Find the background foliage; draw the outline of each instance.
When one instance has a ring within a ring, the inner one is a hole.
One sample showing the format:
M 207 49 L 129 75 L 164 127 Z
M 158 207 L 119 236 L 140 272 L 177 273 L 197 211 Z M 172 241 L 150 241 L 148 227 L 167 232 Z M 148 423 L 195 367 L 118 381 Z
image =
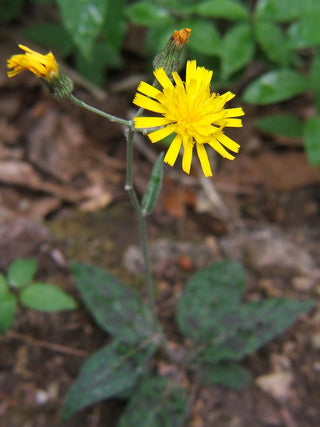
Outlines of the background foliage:
M 215 87 L 227 87 L 240 82 L 245 84 L 243 99 L 247 104 L 266 105 L 282 102 L 309 91 L 316 107 L 315 115 L 302 123 L 298 117 L 286 114 L 267 117 L 264 121 L 257 120 L 256 126 L 271 133 L 286 136 L 292 124 L 303 139 L 308 159 L 312 166 L 317 166 L 320 162 L 320 58 L 319 48 L 320 40 L 318 25 L 320 18 L 320 2 L 316 0 L 259 0 L 255 1 L 237 0 L 208 0 L 201 2 L 194 0 L 158 0 L 154 1 L 102 0 L 91 0 L 76 2 L 72 0 L 2 0 L 0 7 L 1 20 L 7 23 L 17 21 L 28 8 L 30 3 L 36 8 L 51 5 L 58 10 L 51 22 L 25 28 L 25 33 L 28 38 L 58 52 L 61 57 L 69 59 L 86 78 L 98 85 L 103 85 L 108 68 L 121 68 L 124 64 L 123 50 L 128 27 L 133 24 L 146 28 L 145 44 L 141 50 L 148 58 L 148 64 L 165 44 L 175 29 L 188 27 L 193 30 L 187 49 L 187 55 L 202 64 L 215 70 Z M 247 85 L 249 70 L 251 78 Z
M 58 287 L 47 283 L 40 282 L 35 280 L 35 276 L 37 271 L 37 260 L 33 258 L 19 258 L 12 262 L 8 269 L 6 277 L 0 273 L 0 334 L 4 334 L 9 330 L 12 325 L 19 303 L 26 308 L 44 312 L 55 312 L 63 310 L 71 310 L 77 307 L 75 300 L 68 294 Z

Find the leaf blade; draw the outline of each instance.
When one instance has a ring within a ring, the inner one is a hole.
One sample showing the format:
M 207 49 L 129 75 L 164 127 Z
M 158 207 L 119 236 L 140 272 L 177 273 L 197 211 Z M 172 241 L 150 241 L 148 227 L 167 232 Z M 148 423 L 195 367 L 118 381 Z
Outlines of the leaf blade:
M 312 117 L 308 120 L 305 126 L 303 134 L 303 139 L 307 157 L 310 164 L 314 167 L 318 166 L 320 163 L 320 115 Z
M 246 89 L 242 97 L 243 101 L 249 104 L 266 105 L 287 100 L 306 91 L 310 85 L 307 78 L 302 74 L 292 70 L 286 69 L 284 70 L 279 70 L 267 72 L 252 82 Z
M 81 1 L 65 0 L 57 0 L 58 5 L 61 13 L 64 25 L 69 32 L 75 43 L 84 56 L 88 58 L 92 49 L 96 37 L 101 29 L 104 22 L 108 1 L 94 0 Z
M 137 346 L 134 350 L 131 346 L 119 342 L 115 340 L 111 345 L 107 345 L 92 355 L 85 361 L 77 378 L 69 390 L 64 403 L 63 412 L 63 419 L 65 420 L 74 412 L 93 404 L 118 394 L 133 387 L 137 380 L 143 373 L 149 360 L 155 350 L 155 345 L 151 342 L 141 347 Z
M 17 259 L 10 264 L 7 275 L 8 279 L 9 285 L 16 288 L 20 288 L 26 285 L 33 280 L 35 274 L 37 269 L 37 262 L 35 257 L 31 257 L 29 258 L 21 258 Z
M 314 14 L 307 17 L 302 17 L 299 21 L 292 23 L 288 31 L 289 42 L 292 47 L 298 49 L 312 47 L 320 45 L 320 41 L 319 24 L 320 14 L 319 12 L 316 14 Z
M 228 387 L 234 389 L 238 390 L 242 389 L 248 385 L 251 378 L 251 374 L 247 370 L 236 363 L 229 361 L 227 362 L 223 362 L 212 364 L 208 364 L 199 366 L 197 373 L 198 380 L 203 383 L 207 385 L 216 384 Z
M 287 114 L 272 114 L 255 120 L 254 125 L 259 129 L 269 133 L 285 137 L 292 138 L 301 138 L 303 133 L 303 124 L 302 120 L 295 116 Z
M 258 20 L 255 24 L 254 30 L 259 44 L 267 58 L 271 61 L 282 66 L 286 66 L 290 61 L 290 57 L 292 53 L 287 38 L 279 26 L 271 22 L 262 21 Z
M 147 189 L 143 198 L 142 203 L 142 211 L 145 215 L 149 215 L 153 210 L 157 201 L 161 189 L 163 177 L 163 172 L 164 166 L 163 162 L 164 154 L 162 151 L 159 155 L 155 163 L 152 171 L 150 180 L 148 184 Z
M 49 312 L 54 312 L 64 310 L 70 310 L 75 309 L 77 305 L 75 301 L 72 297 L 56 286 L 44 283 L 38 282 L 39 283 L 34 283 L 23 289 L 20 295 L 20 299 L 23 304 L 27 307 L 38 311 Z
M 6 279 L 4 275 L 0 273 L 0 298 L 5 295 L 9 292 L 8 285 Z
M 148 1 L 142 0 L 144 1 L 139 1 L 127 7 L 127 15 L 131 22 L 137 25 L 146 26 L 160 26 L 165 25 L 172 22 L 173 20 L 169 11 L 167 8 Z
M 13 322 L 17 306 L 17 304 L 16 299 L 14 295 L 8 292 L 0 298 L 0 333 L 3 335 L 9 330 Z
M 212 343 L 207 342 L 207 348 L 200 352 L 198 361 L 209 363 L 230 360 L 241 360 L 247 355 L 254 352 L 290 327 L 298 318 L 302 314 L 314 307 L 315 302 L 311 300 L 293 300 L 281 298 L 274 298 L 263 301 L 246 303 L 239 307 L 239 318 L 237 324 L 237 329 L 217 340 L 212 339 Z
M 144 379 L 137 387 L 134 395 L 121 418 L 117 427 L 129 427 L 133 426 L 146 427 L 159 427 L 168 426 L 181 427 L 185 421 L 187 409 L 187 400 L 185 391 L 177 384 L 172 383 L 167 378 L 156 377 Z
M 77 287 L 85 304 L 99 326 L 108 333 L 127 343 L 134 344 L 143 340 L 154 334 L 157 330 L 157 326 L 153 320 L 149 309 L 143 302 L 139 294 L 126 286 L 115 277 L 106 271 L 90 264 L 82 263 L 73 263 L 72 268 Z
M 222 42 L 221 51 L 221 74 L 223 79 L 227 79 L 235 72 L 241 69 L 250 62 L 253 56 L 255 47 L 252 35 L 252 30 L 250 25 L 246 23 L 238 24 L 231 28 L 225 36 Z
M 239 263 L 231 261 L 223 261 L 212 265 L 196 273 L 188 282 L 178 303 L 177 310 L 177 320 L 179 328 L 186 336 L 190 336 L 197 344 L 211 338 L 214 335 L 221 335 L 233 328 L 237 325 L 238 310 L 237 308 L 241 301 L 241 296 L 245 289 L 245 271 Z
M 188 43 L 189 47 L 199 53 L 207 55 L 214 56 L 219 54 L 221 49 L 221 38 L 219 33 L 215 25 L 211 22 L 207 20 L 201 19 L 191 19 L 183 22 L 182 25 L 188 27 L 192 29 L 192 34 L 190 38 Z
M 245 19 L 248 19 L 249 15 L 248 9 L 243 5 L 233 0 L 209 0 L 196 5 L 192 9 L 193 13 L 202 16 L 214 18 L 223 18 L 229 20 L 233 20 L 237 21 Z

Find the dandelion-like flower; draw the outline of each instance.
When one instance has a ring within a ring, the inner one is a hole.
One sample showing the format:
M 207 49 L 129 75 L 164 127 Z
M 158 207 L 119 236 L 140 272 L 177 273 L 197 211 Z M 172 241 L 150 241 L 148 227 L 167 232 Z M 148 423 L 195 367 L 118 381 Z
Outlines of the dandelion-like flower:
M 43 55 L 23 45 L 19 44 L 19 47 L 26 53 L 22 54 L 14 55 L 7 61 L 7 67 L 12 70 L 7 71 L 8 77 L 13 77 L 25 70 L 31 71 L 34 74 L 39 78 L 49 81 L 56 77 L 59 73 L 59 68 L 54 56 L 51 51 L 47 55 Z
M 174 165 L 182 146 L 183 148 L 182 168 L 188 175 L 190 171 L 194 144 L 195 145 L 203 172 L 206 177 L 212 176 L 211 168 L 205 146 L 206 143 L 223 157 L 233 161 L 235 157 L 229 152 L 238 153 L 240 145 L 223 133 L 224 127 L 242 127 L 242 120 L 237 117 L 244 115 L 242 108 L 224 108 L 225 104 L 235 96 L 230 90 L 222 95 L 210 91 L 210 84 L 213 72 L 202 67 L 197 67 L 196 60 L 187 61 L 186 72 L 186 79 L 184 83 L 176 71 L 172 73 L 174 84 L 162 68 L 155 69 L 154 74 L 163 89 L 160 90 L 143 81 L 139 84 L 133 103 L 142 108 L 161 114 L 157 117 L 138 117 L 134 118 L 135 128 L 142 129 L 158 128 L 147 135 L 153 144 L 172 134 L 175 136 L 168 149 L 164 159 L 170 166 Z

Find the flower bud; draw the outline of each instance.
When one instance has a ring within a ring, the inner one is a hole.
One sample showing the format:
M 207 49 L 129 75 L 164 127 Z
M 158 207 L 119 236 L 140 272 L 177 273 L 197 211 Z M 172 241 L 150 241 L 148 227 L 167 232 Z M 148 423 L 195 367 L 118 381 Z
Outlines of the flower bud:
M 191 29 L 187 28 L 177 31 L 175 31 L 162 51 L 155 57 L 153 61 L 153 65 L 154 69 L 163 68 L 167 75 L 171 76 L 172 72 L 179 70 L 180 57 L 182 49 L 189 39 L 191 33 Z

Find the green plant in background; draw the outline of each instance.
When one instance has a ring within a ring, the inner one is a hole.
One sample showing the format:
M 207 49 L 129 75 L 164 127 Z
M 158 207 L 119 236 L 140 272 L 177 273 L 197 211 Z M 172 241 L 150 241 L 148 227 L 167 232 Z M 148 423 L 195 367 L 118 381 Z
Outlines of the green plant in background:
M 55 312 L 63 310 L 70 310 L 76 308 L 77 304 L 73 298 L 59 288 L 50 284 L 36 281 L 35 276 L 37 269 L 37 262 L 35 258 L 21 258 L 14 261 L 10 264 L 6 276 L 0 273 L 0 333 L 5 334 L 10 328 L 13 322 L 16 311 L 19 303 L 23 306 L 27 308 L 43 312 Z
M 243 99 L 247 104 L 268 105 L 288 100 L 295 96 L 310 91 L 317 111 L 315 115 L 304 122 L 294 115 L 282 114 L 275 114 L 256 121 L 256 126 L 274 135 L 290 136 L 296 131 L 294 136 L 303 139 L 307 157 L 312 166 L 320 165 L 320 38 L 318 28 L 320 17 L 320 2 L 316 0 L 258 0 L 248 8 L 248 2 L 237 0 L 209 0 L 201 2 L 193 1 L 184 2 L 176 0 L 166 0 L 154 2 L 143 1 L 134 2 L 128 9 L 127 14 L 129 21 L 149 28 L 146 42 L 149 50 L 153 55 L 159 48 L 158 43 L 163 43 L 163 38 L 177 26 L 192 28 L 192 37 L 190 41 L 188 55 L 214 67 L 218 87 L 222 87 L 241 80 L 247 67 L 254 62 L 262 65 L 265 72 L 248 84 L 243 93 Z
M 222 88 L 241 81 L 248 66 L 253 63 L 262 65 L 264 72 L 247 85 L 242 97 L 246 103 L 258 105 L 269 105 L 285 101 L 305 92 L 311 92 L 316 111 L 314 116 L 304 121 L 297 116 L 285 114 L 275 114 L 256 120 L 256 126 L 274 135 L 287 136 L 292 125 L 297 132 L 296 137 L 303 139 L 306 154 L 311 166 L 320 165 L 320 38 L 318 28 L 320 17 L 320 2 L 316 0 L 258 0 L 254 2 L 235 0 L 158 0 L 154 1 L 98 0 L 77 1 L 69 0 L 30 0 L 37 7 L 52 3 L 59 7 L 61 22 L 51 22 L 32 26 L 25 31 L 27 37 L 47 47 L 57 49 L 62 57 L 72 56 L 76 67 L 88 79 L 98 85 L 103 85 L 106 68 L 119 68 L 123 66 L 122 48 L 129 23 L 147 28 L 145 48 L 149 58 L 153 58 L 176 28 L 192 28 L 193 33 L 186 54 L 204 65 L 214 69 L 216 85 Z M 2 0 L 0 7 L 1 20 L 8 22 L 22 13 L 25 2 L 21 0 Z
M 242 266 L 232 260 L 216 263 L 196 273 L 188 282 L 178 303 L 175 317 L 183 343 L 186 339 L 191 346 L 183 357 L 178 357 L 171 349 L 156 313 L 155 294 L 149 259 L 146 217 L 153 211 L 161 186 L 164 161 L 173 166 L 181 148 L 183 148 L 182 169 L 189 174 L 193 147 L 197 152 L 204 175 L 210 176 L 211 171 L 204 145 L 209 145 L 224 157 L 234 158 L 223 146 L 234 152 L 238 151 L 238 144 L 222 133 L 223 128 L 243 126 L 240 117 L 243 113 L 241 108 L 225 108 L 225 104 L 234 96 L 230 91 L 220 95 L 210 91 L 211 71 L 197 66 L 195 61 L 188 61 L 185 82 L 178 75 L 175 68 L 182 48 L 188 40 L 190 32 L 186 29 L 174 32 L 159 58 L 163 61 L 154 72 L 156 80 L 153 86 L 145 82 L 140 82 L 134 102 L 140 109 L 132 121 L 117 118 L 85 103 L 74 96 L 72 82 L 61 72 L 52 54 L 43 55 L 21 46 L 26 53 L 12 56 L 8 62 L 8 76 L 12 77 L 24 70 L 29 70 L 44 81 L 58 98 L 64 97 L 79 106 L 126 127 L 127 149 L 126 189 L 139 220 L 140 236 L 145 267 L 147 302 L 143 301 L 140 295 L 108 272 L 96 266 L 84 263 L 74 263 L 72 269 L 77 287 L 86 306 L 99 326 L 111 337 L 112 341 L 90 356 L 85 362 L 78 377 L 68 393 L 64 404 L 63 417 L 67 418 L 76 411 L 110 397 L 130 399 L 118 423 L 119 427 L 134 426 L 182 426 L 188 415 L 188 403 L 186 391 L 175 374 L 160 378 L 152 368 L 151 361 L 156 352 L 176 367 L 175 372 L 188 372 L 195 375 L 202 382 L 240 388 L 248 383 L 250 375 L 238 362 L 278 335 L 295 322 L 299 315 L 314 306 L 311 300 L 300 301 L 277 298 L 251 302 L 242 301 L 245 290 L 245 275 Z M 175 136 L 165 156 L 161 153 L 155 163 L 144 197 L 139 201 L 133 185 L 133 134 L 151 129 L 148 135 L 151 142 L 157 142 L 173 132 Z M 216 2 L 201 2 L 201 8 L 215 3 L 221 16 L 224 4 L 229 4 L 228 14 L 236 17 L 245 6 L 236 7 L 237 1 Z M 143 109 L 162 114 L 155 117 L 142 117 Z M 149 2 L 135 2 L 132 7 L 145 9 Z M 244 34 L 243 25 L 252 25 L 247 22 L 235 30 L 238 38 Z M 221 69 L 228 75 L 232 74 L 229 67 Z M 190 1 L 186 10 L 197 7 Z M 152 4 L 154 14 L 160 2 Z M 92 48 L 87 39 L 86 50 Z M 187 13 L 181 8 L 180 15 Z

